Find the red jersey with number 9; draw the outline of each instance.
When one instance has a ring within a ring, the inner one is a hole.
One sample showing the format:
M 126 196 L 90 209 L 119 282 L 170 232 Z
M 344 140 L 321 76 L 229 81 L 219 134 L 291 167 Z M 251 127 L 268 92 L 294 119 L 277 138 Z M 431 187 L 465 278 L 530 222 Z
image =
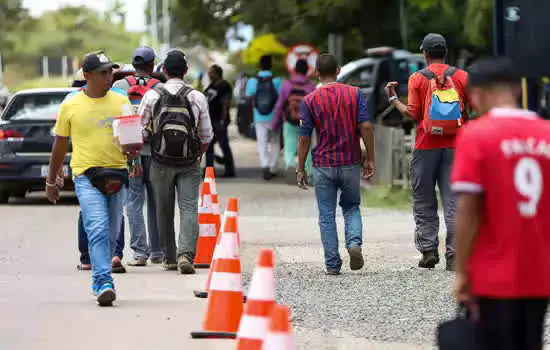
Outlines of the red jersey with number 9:
M 540 118 L 534 113 L 517 109 L 494 109 L 488 114 L 466 125 L 457 137 L 455 160 L 451 179 L 453 190 L 459 193 L 483 193 L 482 224 L 474 245 L 468 268 L 474 296 L 509 298 L 550 297 L 550 123 Z

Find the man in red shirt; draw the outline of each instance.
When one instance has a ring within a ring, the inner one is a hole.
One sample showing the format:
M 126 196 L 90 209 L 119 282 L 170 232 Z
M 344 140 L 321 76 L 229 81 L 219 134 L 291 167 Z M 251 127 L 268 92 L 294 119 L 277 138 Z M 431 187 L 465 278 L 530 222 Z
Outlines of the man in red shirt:
M 430 33 L 424 39 L 420 49 L 423 53 L 428 67 L 411 75 L 408 84 L 408 105 L 401 102 L 396 93 L 397 82 L 389 82 L 386 89 L 390 102 L 406 117 L 411 118 L 418 123 L 415 148 L 412 157 L 410 167 L 412 186 L 413 212 L 416 225 L 415 232 L 415 242 L 417 250 L 423 255 L 417 266 L 423 268 L 434 268 L 439 262 L 438 239 L 439 227 L 438 202 L 435 188 L 437 183 L 444 210 L 444 216 L 447 229 L 446 246 L 446 269 L 453 271 L 454 251 L 453 242 L 454 230 L 455 198 L 449 186 L 449 180 L 454 154 L 455 134 L 436 133 L 432 128 L 427 133 L 425 122 L 431 112 L 430 106 L 434 106 L 431 85 L 434 78 L 441 82 L 445 82 L 447 76 L 451 78 L 458 100 L 456 114 L 465 120 L 467 116 L 465 112 L 464 104 L 469 102 L 467 91 L 468 74 L 464 71 L 445 64 L 447 49 L 446 42 L 442 35 Z
M 514 350 L 542 350 L 544 319 L 550 294 L 550 201 L 550 180 L 550 124 L 532 112 L 517 109 L 517 101 L 520 94 L 520 85 L 511 60 L 502 57 L 481 60 L 474 64 L 470 71 L 471 94 L 473 105 L 481 117 L 462 129 L 457 139 L 455 163 L 451 179 L 453 190 L 457 192 L 455 284 L 455 294 L 458 302 L 468 306 L 478 320 L 483 349 Z

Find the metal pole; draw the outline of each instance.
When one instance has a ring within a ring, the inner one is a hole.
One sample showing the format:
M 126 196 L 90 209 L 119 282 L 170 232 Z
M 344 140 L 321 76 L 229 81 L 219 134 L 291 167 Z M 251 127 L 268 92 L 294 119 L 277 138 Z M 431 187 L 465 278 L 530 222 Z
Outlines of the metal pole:
M 48 56 L 43 56 L 42 58 L 43 74 L 43 78 L 45 79 L 49 79 L 49 63 Z
M 151 0 L 151 27 L 152 45 L 153 49 L 158 50 L 158 24 L 157 5 L 157 1 L 155 0 Z
M 68 77 L 68 58 L 67 56 L 63 56 L 62 59 L 62 75 L 63 79 L 67 79 Z
M 169 10 L 169 0 L 163 0 L 163 27 L 164 40 L 163 40 L 166 45 L 170 46 L 170 26 L 171 24 Z

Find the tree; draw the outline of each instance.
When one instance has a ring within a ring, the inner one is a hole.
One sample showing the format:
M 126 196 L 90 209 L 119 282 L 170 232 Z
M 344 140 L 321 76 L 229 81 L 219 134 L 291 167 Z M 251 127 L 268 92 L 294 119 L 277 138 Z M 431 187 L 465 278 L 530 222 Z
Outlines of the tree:
M 492 29 L 492 22 L 491 18 L 492 14 L 493 0 L 410 0 L 410 9 L 418 14 L 410 17 L 411 23 L 412 40 L 415 40 L 414 44 L 419 45 L 422 37 L 428 33 L 433 32 L 438 32 L 445 36 L 448 41 L 449 47 L 451 54 L 455 54 L 459 48 L 467 48 L 484 51 L 488 51 L 490 46 Z
M 31 18 L 26 9 L 22 8 L 22 0 L 0 0 L 0 34 L 0 50 L 4 55 L 9 56 L 17 38 L 17 34 L 21 32 L 26 32 L 31 21 Z
M 139 44 L 141 34 L 127 32 L 122 23 L 113 23 L 110 18 L 106 18 L 100 14 L 85 7 L 67 7 L 44 13 L 40 18 L 31 20 L 28 25 L 28 31 L 21 31 L 11 32 L 13 46 L 9 52 L 10 61 L 25 66 L 34 66 L 36 60 L 43 56 L 57 56 L 82 57 L 85 53 L 95 51 L 99 49 L 105 49 L 106 53 L 111 59 L 126 62 L 130 60 L 132 52 Z
M 233 0 L 170 0 L 171 27 L 173 46 L 195 44 L 203 44 L 212 47 L 218 47 L 223 45 L 225 41 L 225 34 L 231 23 L 231 18 L 238 9 L 238 3 Z M 158 27 L 162 28 L 162 0 L 157 0 L 157 19 Z M 151 1 L 148 1 L 146 12 L 146 16 L 148 24 L 152 23 L 151 12 Z

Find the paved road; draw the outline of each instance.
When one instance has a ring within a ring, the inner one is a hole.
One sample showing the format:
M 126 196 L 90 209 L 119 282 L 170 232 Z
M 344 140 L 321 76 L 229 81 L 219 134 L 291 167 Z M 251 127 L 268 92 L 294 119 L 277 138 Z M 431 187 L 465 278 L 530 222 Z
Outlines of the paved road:
M 365 217 L 367 268 L 359 273 L 347 272 L 337 278 L 324 276 L 322 258 L 313 193 L 280 183 L 263 183 L 259 169 L 254 168 L 256 161 L 254 144 L 243 140 L 234 140 L 241 175 L 238 179 L 217 181 L 222 203 L 231 195 L 240 199 L 240 224 L 244 278 L 247 283 L 260 247 L 274 247 L 276 252 L 279 301 L 292 306 L 297 337 L 297 349 L 317 350 L 430 349 L 433 342 L 433 331 L 439 319 L 451 315 L 450 288 L 451 275 L 441 270 L 428 274 L 411 268 L 417 260 L 411 238 L 412 220 L 409 214 L 370 210 Z M 98 308 L 90 292 L 90 273 L 75 271 L 78 258 L 76 232 L 78 208 L 75 200 L 69 196 L 56 206 L 48 205 L 41 193 L 0 207 L 1 230 L 0 245 L 0 350 L 95 349 L 99 346 L 104 349 L 194 349 L 215 350 L 235 349 L 234 340 L 191 340 L 188 332 L 200 329 L 206 302 L 192 297 L 192 290 L 204 286 L 206 270 L 191 277 L 163 271 L 160 267 L 130 268 L 128 274 L 116 276 L 119 301 L 114 308 Z M 401 299 L 404 293 L 412 293 L 414 300 Z

